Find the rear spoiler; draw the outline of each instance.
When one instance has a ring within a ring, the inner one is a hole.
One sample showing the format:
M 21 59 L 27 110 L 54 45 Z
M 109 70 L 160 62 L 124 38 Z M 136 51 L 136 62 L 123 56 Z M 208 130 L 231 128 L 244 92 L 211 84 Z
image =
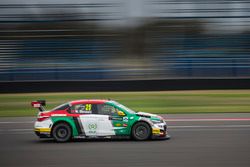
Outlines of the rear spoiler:
M 44 106 L 46 106 L 46 100 L 36 100 L 38 101 L 33 101 L 31 102 L 31 106 L 35 108 L 38 108 L 40 112 L 45 111 Z

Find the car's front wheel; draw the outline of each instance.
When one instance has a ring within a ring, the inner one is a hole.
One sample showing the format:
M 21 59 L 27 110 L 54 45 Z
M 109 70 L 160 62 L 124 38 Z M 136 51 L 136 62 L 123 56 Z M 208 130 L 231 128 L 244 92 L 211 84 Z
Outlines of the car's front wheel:
M 145 122 L 139 122 L 135 124 L 132 129 L 132 137 L 136 140 L 140 141 L 149 139 L 151 135 L 151 129 L 149 125 Z
M 71 129 L 69 125 L 65 123 L 59 123 L 56 125 L 55 126 L 52 131 L 53 138 L 58 142 L 66 142 L 70 140 L 72 135 L 72 133 Z

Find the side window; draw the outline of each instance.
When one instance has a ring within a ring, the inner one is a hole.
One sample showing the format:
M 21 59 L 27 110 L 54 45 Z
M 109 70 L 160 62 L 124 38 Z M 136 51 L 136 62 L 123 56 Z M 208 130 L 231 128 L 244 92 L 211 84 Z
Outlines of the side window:
M 96 109 L 96 105 L 94 104 L 77 104 L 72 106 L 71 107 L 71 113 L 82 114 L 93 114 L 97 113 Z
M 117 110 L 112 106 L 105 104 L 98 104 L 97 107 L 98 110 L 98 114 L 103 115 L 111 115 L 116 116 L 117 114 Z

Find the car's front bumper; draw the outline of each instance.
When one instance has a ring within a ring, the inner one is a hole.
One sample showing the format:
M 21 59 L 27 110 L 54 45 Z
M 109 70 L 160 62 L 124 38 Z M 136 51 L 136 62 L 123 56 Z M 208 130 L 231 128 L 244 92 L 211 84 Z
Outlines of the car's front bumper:
M 163 123 L 154 124 L 152 128 L 152 139 L 168 139 L 170 138 L 170 134 L 169 136 L 167 129 L 167 125 L 164 121 Z
M 164 133 L 156 134 L 152 134 L 152 139 L 170 139 L 171 137 L 166 130 Z

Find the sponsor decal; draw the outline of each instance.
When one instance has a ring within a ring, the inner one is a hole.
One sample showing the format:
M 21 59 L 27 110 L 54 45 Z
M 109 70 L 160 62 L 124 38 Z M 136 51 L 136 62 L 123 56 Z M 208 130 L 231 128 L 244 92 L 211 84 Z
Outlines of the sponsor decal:
M 78 113 L 85 114 L 91 114 L 93 112 L 91 111 L 78 111 Z
M 37 132 L 44 133 L 49 133 L 51 130 L 51 128 L 35 128 L 36 133 Z
M 158 128 L 153 128 L 152 131 L 153 134 L 160 134 L 160 129 Z
M 111 120 L 115 120 L 122 121 L 124 119 L 121 117 L 111 117 Z
M 90 130 L 96 130 L 97 128 L 97 124 L 93 123 L 94 124 L 89 124 L 88 126 Z
M 37 108 L 41 107 L 41 104 L 40 103 L 37 103 L 33 104 L 34 109 L 35 108 Z
M 53 114 L 50 116 L 66 116 L 66 114 Z
M 126 122 L 128 122 L 128 117 L 123 117 L 123 121 Z
M 96 133 L 97 125 L 96 123 L 90 123 L 92 124 L 88 124 L 89 132 L 90 133 Z
M 119 123 L 115 124 L 115 126 L 122 126 L 120 125 L 122 124 Z
M 123 127 L 127 127 L 129 125 L 127 124 L 123 124 Z
M 160 128 L 163 129 L 164 127 L 164 125 L 156 125 Z

